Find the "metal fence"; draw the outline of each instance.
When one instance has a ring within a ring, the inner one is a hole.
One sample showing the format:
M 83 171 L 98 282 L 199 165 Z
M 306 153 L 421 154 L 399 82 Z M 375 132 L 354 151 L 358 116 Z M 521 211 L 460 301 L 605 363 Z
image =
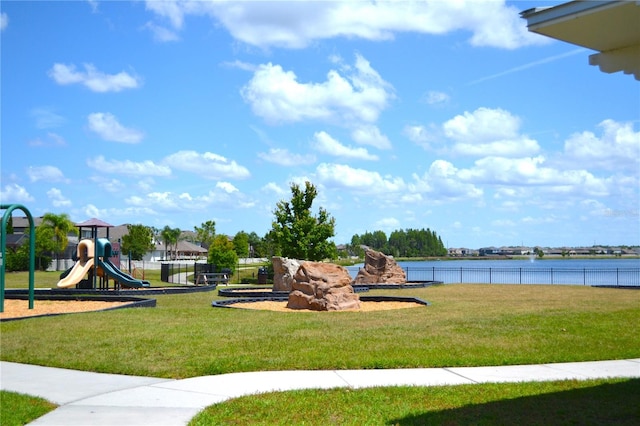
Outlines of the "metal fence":
M 161 263 L 161 281 L 163 282 L 181 284 L 186 284 L 190 276 L 197 276 L 201 273 L 212 273 L 216 272 L 216 267 L 214 264 L 200 263 L 196 262 L 192 265 L 183 263 Z
M 498 268 L 438 267 L 404 267 L 407 277 L 407 281 L 441 281 L 445 283 L 477 283 L 500 284 L 562 284 L 596 286 L 640 287 L 640 268 L 624 268 L 598 269 L 588 268 L 576 269 L 554 268 Z

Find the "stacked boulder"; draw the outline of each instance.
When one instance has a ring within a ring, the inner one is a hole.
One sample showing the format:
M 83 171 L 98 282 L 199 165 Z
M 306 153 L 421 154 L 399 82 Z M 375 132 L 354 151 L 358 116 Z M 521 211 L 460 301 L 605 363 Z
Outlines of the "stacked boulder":
M 351 284 L 352 279 L 347 269 L 341 266 L 329 263 L 304 261 L 300 266 L 294 277 L 292 284 L 292 290 L 289 294 L 287 307 L 291 309 L 306 309 L 320 311 L 336 311 L 360 309 L 360 301 Z
M 320 311 L 335 311 L 360 309 L 360 299 L 354 290 L 352 284 L 395 284 L 400 285 L 406 283 L 406 272 L 396 263 L 393 258 L 375 250 L 367 250 L 365 254 L 365 266 L 359 270 L 354 281 L 347 269 L 336 264 L 298 260 L 280 257 L 273 257 L 274 277 L 273 291 L 285 291 L 289 292 L 287 307 L 291 309 L 304 309 Z
M 365 253 L 365 263 L 364 267 L 360 269 L 354 281 L 354 284 L 405 284 L 407 280 L 405 271 L 399 266 L 393 258 L 375 250 L 368 249 Z

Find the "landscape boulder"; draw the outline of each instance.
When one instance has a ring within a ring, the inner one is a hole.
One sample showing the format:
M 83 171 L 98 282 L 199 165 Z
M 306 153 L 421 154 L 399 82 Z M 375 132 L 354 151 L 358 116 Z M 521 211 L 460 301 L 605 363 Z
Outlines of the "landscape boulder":
M 300 267 L 301 261 L 295 259 L 291 259 L 284 257 L 276 256 L 272 258 L 272 262 L 274 271 L 273 286 L 273 291 L 285 291 L 290 292 L 292 289 L 292 285 L 294 278 L 294 276 Z
M 353 282 L 356 284 L 402 284 L 406 283 L 406 273 L 396 262 L 391 256 L 388 256 L 381 252 L 369 249 L 365 253 L 365 265 L 359 271 Z
M 355 293 L 351 284 L 352 279 L 347 269 L 341 266 L 329 263 L 305 261 L 297 270 L 292 283 L 292 290 L 289 295 L 287 307 L 291 309 L 306 309 L 320 311 L 330 311 L 353 310 L 361 308 L 359 296 Z

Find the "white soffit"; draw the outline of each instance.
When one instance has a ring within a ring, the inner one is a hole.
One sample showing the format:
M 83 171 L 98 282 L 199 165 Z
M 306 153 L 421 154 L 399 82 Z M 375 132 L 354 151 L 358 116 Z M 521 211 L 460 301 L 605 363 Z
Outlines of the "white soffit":
M 526 20 L 529 31 L 601 52 L 590 56 L 589 61 L 590 65 L 598 65 L 601 70 L 608 73 L 622 71 L 627 74 L 633 74 L 636 80 L 640 80 L 640 0 L 625 1 L 573 1 L 548 8 L 540 8 L 530 9 L 520 14 Z

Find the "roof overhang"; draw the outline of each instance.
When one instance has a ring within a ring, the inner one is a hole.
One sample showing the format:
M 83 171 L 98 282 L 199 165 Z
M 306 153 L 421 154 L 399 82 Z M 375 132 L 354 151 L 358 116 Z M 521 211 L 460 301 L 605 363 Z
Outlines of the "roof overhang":
M 589 56 L 589 65 L 598 65 L 601 71 L 609 73 L 622 71 L 626 74 L 633 74 L 636 80 L 640 80 L 640 0 L 624 1 L 616 0 L 610 1 L 572 1 L 552 7 L 530 9 L 521 13 L 521 17 L 527 20 L 527 24 L 529 31 L 594 50 L 600 52 Z

